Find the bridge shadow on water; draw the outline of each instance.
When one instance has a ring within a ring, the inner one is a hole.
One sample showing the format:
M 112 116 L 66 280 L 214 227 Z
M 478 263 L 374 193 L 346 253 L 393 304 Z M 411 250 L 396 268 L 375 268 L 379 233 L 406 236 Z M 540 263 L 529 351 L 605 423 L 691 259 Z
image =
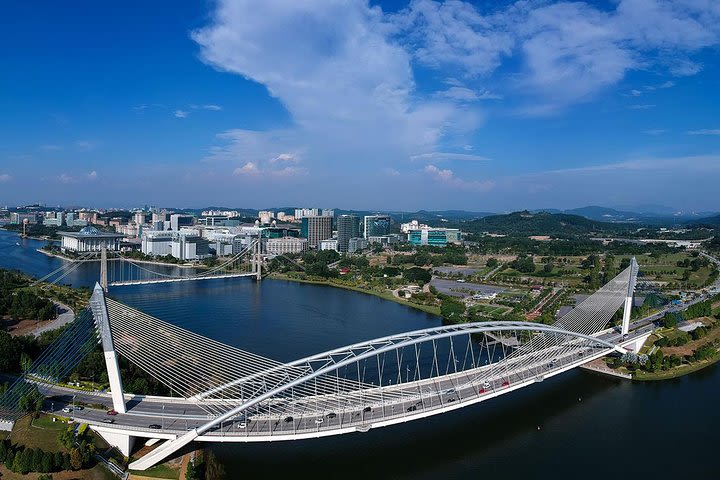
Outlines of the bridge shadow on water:
M 308 440 L 259 444 L 217 444 L 212 447 L 226 467 L 231 479 L 241 474 L 282 476 L 310 472 L 321 478 L 331 477 L 420 478 L 476 477 L 478 473 L 502 476 L 506 478 L 537 478 L 539 472 L 526 462 L 534 458 L 556 457 L 559 463 L 564 443 L 583 441 L 577 438 L 563 438 L 564 427 L 553 428 L 549 435 L 543 427 L 564 417 L 576 418 L 586 402 L 618 388 L 631 387 L 630 383 L 579 371 L 572 371 L 563 375 L 500 397 L 455 411 L 399 425 L 375 429 L 368 432 Z M 525 451 L 524 458 L 514 458 L 518 451 Z

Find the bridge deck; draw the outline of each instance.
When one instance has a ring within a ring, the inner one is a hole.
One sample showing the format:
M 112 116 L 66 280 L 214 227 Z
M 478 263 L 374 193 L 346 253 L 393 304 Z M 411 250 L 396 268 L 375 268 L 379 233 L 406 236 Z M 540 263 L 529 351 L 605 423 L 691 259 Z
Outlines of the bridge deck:
M 114 282 L 110 282 L 108 286 L 118 286 L 139 285 L 165 283 L 189 281 L 193 281 L 217 279 L 234 278 L 256 276 L 256 273 L 246 272 L 240 273 L 224 274 L 201 277 L 190 277 L 170 278 L 156 279 L 138 280 Z

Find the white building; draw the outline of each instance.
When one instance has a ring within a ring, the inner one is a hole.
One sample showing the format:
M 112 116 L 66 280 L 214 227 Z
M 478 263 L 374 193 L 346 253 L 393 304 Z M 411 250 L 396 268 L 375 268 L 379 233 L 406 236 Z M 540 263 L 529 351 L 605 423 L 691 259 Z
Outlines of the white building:
M 407 223 L 401 223 L 400 228 L 401 233 L 407 234 L 410 230 L 417 230 L 426 229 L 430 227 L 428 225 L 419 223 L 417 220 L 412 220 Z
M 288 253 L 299 253 L 305 251 L 309 248 L 307 239 L 294 237 L 283 237 L 281 238 L 271 238 L 266 240 L 265 244 L 266 252 L 273 255 L 280 255 Z
M 142 253 L 151 256 L 164 256 L 172 254 L 172 242 L 173 232 L 169 231 L 147 231 L 142 234 L 141 249 Z
M 337 239 L 324 239 L 326 240 L 321 240 L 319 243 L 319 250 L 333 250 L 338 251 L 338 243 Z
M 94 227 L 85 227 L 78 232 L 58 232 L 61 237 L 61 251 L 85 252 L 100 251 L 104 245 L 108 250 L 117 251 L 120 249 L 120 241 L 124 236 L 116 233 L 102 232 Z
M 258 213 L 258 217 L 260 221 L 261 224 L 265 225 L 270 224 L 271 221 L 274 217 L 274 212 L 270 211 L 259 211 Z
M 300 209 L 295 209 L 295 214 L 294 216 L 296 220 L 298 220 L 306 217 L 315 216 L 319 216 L 319 213 L 317 208 L 302 208 Z

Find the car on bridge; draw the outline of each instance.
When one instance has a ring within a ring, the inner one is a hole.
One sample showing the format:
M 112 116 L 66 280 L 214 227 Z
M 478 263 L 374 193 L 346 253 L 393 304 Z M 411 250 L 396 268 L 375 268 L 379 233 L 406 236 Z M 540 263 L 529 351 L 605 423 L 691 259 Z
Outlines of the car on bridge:
M 284 418 L 284 422 L 289 423 L 293 422 L 294 418 L 292 416 L 288 416 Z
M 114 419 L 110 418 L 106 418 L 102 420 L 104 424 L 105 423 L 108 424 L 112 424 L 116 421 Z
M 74 410 L 70 407 L 64 407 L 62 410 L 62 412 L 66 413 L 70 413 Z
M 504 387 L 508 387 L 510 384 L 508 380 L 506 380 L 502 382 L 502 386 Z
M 115 416 L 119 413 L 116 410 L 112 409 L 108 411 L 107 410 L 107 415 L 114 416 Z
M 162 428 L 161 425 L 157 424 L 150 424 L 148 427 L 151 429 L 160 429 Z
M 335 412 L 331 412 L 326 415 L 328 419 L 332 419 L 337 417 L 337 414 Z

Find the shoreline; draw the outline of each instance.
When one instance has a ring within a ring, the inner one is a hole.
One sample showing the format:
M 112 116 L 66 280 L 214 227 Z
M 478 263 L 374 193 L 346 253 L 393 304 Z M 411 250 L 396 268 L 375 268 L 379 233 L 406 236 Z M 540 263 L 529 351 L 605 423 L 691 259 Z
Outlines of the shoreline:
M 277 280 L 282 280 L 319 285 L 321 285 L 349 290 L 374 296 L 387 300 L 434 315 L 440 317 L 440 309 L 439 307 L 410 303 L 395 297 L 391 294 L 386 295 L 370 290 L 366 290 L 359 287 L 355 287 L 347 285 L 338 284 L 324 280 L 299 279 L 290 277 L 282 274 L 272 273 L 267 277 Z
M 139 263 L 173 267 L 184 268 L 193 268 L 202 269 L 207 267 L 191 265 L 169 263 L 154 261 L 131 259 L 129 260 L 135 263 Z M 75 263 L 78 260 L 60 254 L 51 252 L 39 248 L 35 250 L 48 256 L 58 258 L 66 261 Z M 110 259 L 108 260 L 112 261 L 115 259 Z M 95 260 L 99 262 L 99 259 Z
M 643 373 L 641 376 L 633 375 L 632 381 L 648 382 L 668 380 L 682 377 L 700 371 L 717 363 L 720 362 L 720 351 L 714 357 L 691 364 L 676 367 L 671 370 L 653 373 Z

